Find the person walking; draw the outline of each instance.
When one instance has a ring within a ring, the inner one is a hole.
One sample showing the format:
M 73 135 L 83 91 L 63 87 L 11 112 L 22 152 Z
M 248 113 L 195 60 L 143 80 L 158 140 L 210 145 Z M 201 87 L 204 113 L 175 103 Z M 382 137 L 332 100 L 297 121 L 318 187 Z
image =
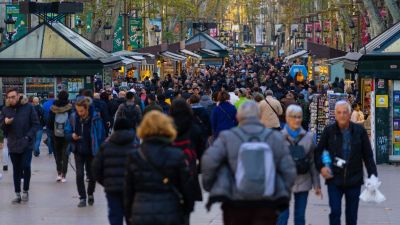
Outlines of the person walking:
M 9 105 L 3 108 L 0 120 L 0 125 L 4 132 L 7 133 L 7 144 L 9 151 L 11 161 L 13 165 L 13 171 L 14 189 L 16 194 L 16 198 L 12 200 L 13 204 L 30 201 L 28 192 L 30 187 L 31 169 L 32 154 L 34 146 L 34 142 L 36 137 L 36 131 L 40 128 L 40 123 L 34 107 L 28 103 L 28 99 L 19 94 L 16 90 L 12 89 L 7 92 L 6 97 Z M 23 179 L 23 193 L 21 196 L 21 179 Z
M 282 131 L 281 131 L 289 148 L 297 169 L 297 175 L 294 186 L 292 190 L 294 194 L 294 225 L 305 225 L 306 223 L 305 216 L 309 192 L 313 187 L 316 195 L 322 197 L 319 174 L 315 167 L 314 158 L 314 152 L 316 145 L 314 141 L 314 135 L 310 132 L 308 132 L 302 128 L 302 120 L 303 116 L 302 107 L 295 105 L 290 105 L 286 111 L 286 119 L 287 123 Z M 289 208 L 280 213 L 277 225 L 287 225 L 289 218 Z
M 151 94 L 147 95 L 147 97 L 148 104 L 145 108 L 143 112 L 144 115 L 149 112 L 155 110 L 162 112 L 163 112 L 163 111 L 162 107 L 158 104 L 157 103 L 156 99 L 156 95 L 152 94 Z
M 206 207 L 210 207 L 215 202 L 222 201 L 223 219 L 225 225 L 276 225 L 278 215 L 276 211 L 286 209 L 289 205 L 291 190 L 296 177 L 296 168 L 287 145 L 281 145 L 285 142 L 281 133 L 264 127 L 260 120 L 260 112 L 257 104 L 253 101 L 249 101 L 242 104 L 237 115 L 239 126 L 221 133 L 212 146 L 207 149 L 202 158 L 202 177 L 204 189 L 210 193 L 209 202 Z
M 37 157 L 40 155 L 40 146 L 42 139 L 43 132 L 43 128 L 46 124 L 46 122 L 44 114 L 45 114 L 44 111 L 43 107 L 40 105 L 40 101 L 38 97 L 34 97 L 32 101 L 32 105 L 33 105 L 38 117 L 40 124 L 40 126 L 36 133 L 35 143 L 34 150 L 34 156 Z
M 112 134 L 106 142 L 102 144 L 98 153 L 93 161 L 92 167 L 93 174 L 93 178 L 104 187 L 108 204 L 108 218 L 111 225 L 123 225 L 124 212 L 123 203 L 124 200 L 123 195 L 125 168 L 128 154 L 136 148 L 138 144 L 134 129 L 128 118 L 118 116 L 114 123 L 114 126 Z
M 230 94 L 225 91 L 221 91 L 218 95 L 218 100 L 219 104 L 214 108 L 211 114 L 212 135 L 214 140 L 216 139 L 221 131 L 228 130 L 238 125 L 238 123 L 236 117 L 237 111 L 234 105 L 231 104 L 229 100 L 230 100 Z
M 365 119 L 364 115 L 360 108 L 360 105 L 358 103 L 354 103 L 353 106 L 353 111 L 351 115 L 351 122 L 358 124 L 362 126 L 364 125 Z
M 248 90 L 247 92 L 246 88 L 242 88 L 238 89 L 238 91 L 239 100 L 237 100 L 234 104 L 234 106 L 237 108 L 235 109 L 239 109 L 242 104 L 250 100 L 247 98 Z
M 135 98 L 135 94 L 132 92 L 127 92 L 126 97 L 126 102 L 122 103 L 118 108 L 115 115 L 115 121 L 119 118 L 127 118 L 129 123 L 130 127 L 135 130 L 138 125 L 140 124 L 142 117 L 142 113 L 138 102 L 136 102 Z
M 349 103 L 345 101 L 338 101 L 335 106 L 335 114 L 336 122 L 326 127 L 323 132 L 316 149 L 315 160 L 317 169 L 325 179 L 328 189 L 329 204 L 331 211 L 329 217 L 330 225 L 341 225 L 342 199 L 344 195 L 346 200 L 346 205 L 345 216 L 347 225 L 356 225 L 358 217 L 359 198 L 364 178 L 364 174 L 363 165 L 365 165 L 367 171 L 368 177 L 374 175 L 378 178 L 377 168 L 374 159 L 369 138 L 366 130 L 361 126 L 350 121 L 351 113 L 351 107 Z M 332 165 L 329 161 L 335 162 Z M 330 157 L 330 161 L 325 159 Z
M 54 154 L 56 165 L 57 173 L 57 177 L 55 181 L 65 183 L 66 181 L 66 176 L 68 168 L 69 157 L 68 144 L 65 133 L 65 128 L 68 121 L 72 113 L 72 106 L 69 102 L 69 96 L 68 92 L 64 91 L 60 91 L 58 95 L 56 100 L 51 108 L 48 121 L 47 127 L 50 131 L 53 142 Z
M 138 137 L 143 140 L 141 146 L 128 156 L 128 160 L 126 171 L 124 193 L 125 204 L 124 207 L 128 225 L 169 225 L 188 224 L 184 217 L 190 213 L 191 207 L 187 205 L 192 197 L 192 190 L 187 185 L 190 178 L 189 169 L 184 159 L 184 153 L 179 149 L 172 147 L 172 142 L 176 137 L 177 133 L 174 127 L 172 120 L 161 112 L 154 110 L 145 115 L 143 120 L 137 130 Z
M 261 121 L 264 125 L 265 127 L 270 128 L 277 130 L 280 130 L 280 122 L 279 117 L 283 114 L 283 110 L 281 106 L 280 102 L 273 97 L 273 91 L 271 90 L 267 90 L 266 93 L 266 98 L 259 103 L 259 108 L 261 115 Z
M 7 134 L 5 130 L 3 130 L 3 136 L 2 155 L 2 159 L 3 171 L 8 171 L 9 160 L 9 152 L 7 144 Z M 3 114 L 3 108 L 10 105 L 9 104 L 7 98 L 6 98 L 4 103 L 6 103 L 1 107 L 0 114 L 2 114 Z M 2 116 L 0 115 L 0 119 Z
M 86 207 L 87 203 L 90 205 L 94 205 L 94 198 L 93 194 L 95 190 L 95 181 L 92 175 L 91 165 L 94 157 L 97 153 L 101 144 L 102 144 L 105 138 L 105 131 L 102 120 L 98 114 L 91 107 L 91 101 L 89 97 L 84 97 L 77 101 L 75 105 L 76 113 L 71 114 L 71 118 L 67 122 L 65 129 L 65 133 L 67 140 L 69 140 L 74 154 L 76 173 L 76 182 L 80 200 L 78 206 L 79 207 Z M 85 188 L 84 177 L 85 171 L 88 179 L 88 187 L 86 192 Z
M 44 114 L 45 119 L 47 125 L 47 120 L 48 122 L 51 107 L 54 103 L 55 99 L 54 97 L 55 97 L 54 93 L 49 93 L 48 98 L 48 100 L 43 104 Z M 46 134 L 47 136 L 45 141 L 44 142 L 48 147 L 48 154 L 50 155 L 54 153 L 54 149 L 53 148 L 54 144 L 52 138 L 51 140 L 52 135 L 50 130 L 46 127 Z

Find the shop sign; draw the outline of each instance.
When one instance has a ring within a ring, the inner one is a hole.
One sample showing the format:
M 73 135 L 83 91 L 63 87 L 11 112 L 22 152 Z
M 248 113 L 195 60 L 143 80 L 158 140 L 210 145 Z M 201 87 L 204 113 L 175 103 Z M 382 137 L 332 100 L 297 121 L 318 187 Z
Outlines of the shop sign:
M 376 107 L 379 108 L 387 108 L 388 106 L 388 95 L 376 95 Z
M 377 84 L 378 88 L 384 88 L 385 86 L 385 84 L 384 79 L 379 79 L 378 82 L 378 86 Z
M 15 32 L 12 37 L 13 42 L 14 41 L 17 40 L 27 33 L 27 24 L 26 15 L 20 13 L 19 5 L 6 5 L 5 13 L 7 15 L 11 14 L 14 20 L 16 21 L 14 31 Z M 3 40 L 6 41 L 8 40 Z
M 123 51 L 123 33 L 122 29 L 123 17 L 121 16 L 119 16 L 117 22 L 114 32 L 113 48 L 113 52 Z

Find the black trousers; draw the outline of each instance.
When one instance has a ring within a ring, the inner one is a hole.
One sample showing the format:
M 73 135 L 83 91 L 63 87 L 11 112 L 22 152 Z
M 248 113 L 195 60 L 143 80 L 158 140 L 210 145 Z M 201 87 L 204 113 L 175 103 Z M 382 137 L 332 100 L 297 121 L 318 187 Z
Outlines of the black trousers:
M 77 187 L 80 198 L 81 199 L 87 199 L 87 195 L 93 195 L 93 194 L 95 190 L 95 181 L 93 178 L 91 168 L 92 162 L 94 158 L 92 155 L 83 155 L 75 152 L 74 157 L 75 155 L 76 175 L 76 179 Z M 88 185 L 87 192 L 85 189 L 85 170 L 88 180 L 89 180 Z
M 68 143 L 67 142 L 64 137 L 57 137 L 53 136 L 54 151 L 54 155 L 56 163 L 57 171 L 60 176 L 61 174 L 65 177 L 67 173 L 68 167 L 69 154 L 67 150 Z
M 23 191 L 29 191 L 31 175 L 31 169 L 32 153 L 32 149 L 27 149 L 22 153 L 10 153 L 10 158 L 12 162 L 13 166 L 13 172 L 14 188 L 16 193 L 20 193 L 21 191 L 21 179 L 24 178 Z

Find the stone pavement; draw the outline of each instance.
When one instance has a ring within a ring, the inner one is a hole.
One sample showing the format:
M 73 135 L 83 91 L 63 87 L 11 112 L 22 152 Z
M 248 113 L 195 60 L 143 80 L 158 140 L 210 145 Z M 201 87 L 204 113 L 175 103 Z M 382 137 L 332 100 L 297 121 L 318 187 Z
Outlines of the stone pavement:
M 5 172 L 2 180 L 0 180 L 0 225 L 87 225 L 107 225 L 107 206 L 102 187 L 97 184 L 95 196 L 95 204 L 93 207 L 77 208 L 78 198 L 75 183 L 75 174 L 70 165 L 67 177 L 67 183 L 63 184 L 55 182 L 55 163 L 53 157 L 49 157 L 44 149 L 39 158 L 33 158 L 30 200 L 28 204 L 12 205 L 10 202 L 14 196 L 11 171 Z M 361 203 L 359 214 L 359 225 L 400 225 L 400 200 L 399 196 L 400 184 L 400 180 L 399 167 L 385 165 L 379 167 L 380 178 L 383 180 L 382 192 L 387 196 L 387 201 L 379 205 Z M 307 224 L 314 225 L 328 225 L 328 218 L 329 210 L 327 200 L 326 190 L 324 189 L 325 196 L 323 200 L 318 199 L 311 193 L 307 213 Z M 207 213 L 204 207 L 204 203 L 197 203 L 196 210 L 192 215 L 192 225 L 218 225 L 222 224 L 221 213 L 218 205 L 214 205 L 211 212 Z

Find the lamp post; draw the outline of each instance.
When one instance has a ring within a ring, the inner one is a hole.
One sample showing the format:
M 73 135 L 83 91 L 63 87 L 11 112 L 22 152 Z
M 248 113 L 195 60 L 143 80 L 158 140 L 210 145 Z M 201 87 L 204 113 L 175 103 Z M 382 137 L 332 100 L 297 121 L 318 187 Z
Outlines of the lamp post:
M 106 23 L 103 27 L 104 32 L 107 40 L 109 40 L 110 37 L 112 32 L 112 26 L 108 23 L 110 22 L 106 22 Z
M 7 31 L 9 43 L 13 42 L 12 41 L 12 37 L 15 32 L 15 28 L 16 20 L 14 20 L 12 14 L 8 14 L 8 18 L 5 20 L 4 21 L 6 25 L 6 33 Z
M 77 22 L 77 26 L 76 24 L 78 34 L 81 35 L 82 35 L 82 30 L 84 26 L 81 20 L 79 19 Z

